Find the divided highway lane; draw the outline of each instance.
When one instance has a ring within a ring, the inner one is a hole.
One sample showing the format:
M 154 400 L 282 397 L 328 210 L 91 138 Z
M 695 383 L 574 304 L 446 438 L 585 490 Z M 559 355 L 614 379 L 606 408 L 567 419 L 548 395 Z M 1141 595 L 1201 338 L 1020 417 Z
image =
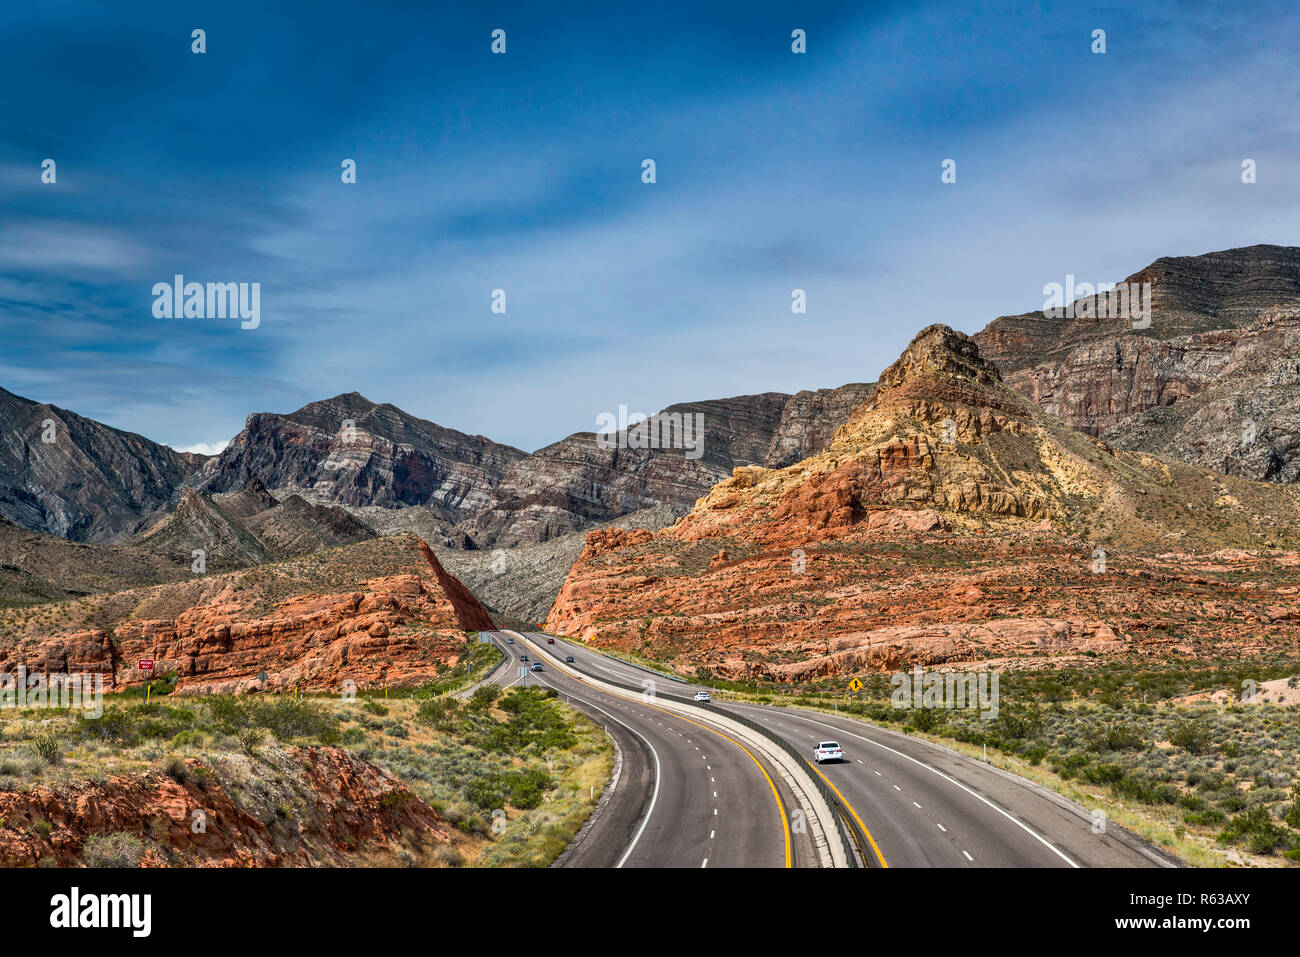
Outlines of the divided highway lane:
M 777 733 L 810 757 L 816 741 L 835 739 L 846 749 L 848 763 L 814 766 L 856 812 L 875 844 L 869 851 L 872 866 L 1017 867 L 1132 867 L 1177 866 L 1175 861 L 1111 822 L 1098 834 L 1087 811 L 1045 789 L 943 747 L 850 718 L 795 709 L 718 702 Z M 554 645 L 540 645 L 555 655 L 574 655 L 574 666 L 595 676 L 638 684 L 654 680 L 656 689 L 675 695 L 690 695 L 703 687 L 660 677 L 560 638 Z
M 537 685 L 554 688 L 562 697 L 607 728 L 617 741 L 623 760 L 615 789 L 559 863 L 569 866 L 612 867 L 750 867 L 818 866 L 819 859 L 808 835 L 790 826 L 794 798 L 776 773 L 733 740 L 704 726 L 707 716 L 688 719 L 643 700 L 633 692 L 623 695 L 604 692 L 551 668 L 519 678 L 519 668 L 547 659 L 538 652 L 545 642 L 527 648 L 520 637 L 491 632 L 495 644 L 511 659 L 491 677 L 500 686 Z M 520 660 L 525 653 L 531 660 L 526 665 Z

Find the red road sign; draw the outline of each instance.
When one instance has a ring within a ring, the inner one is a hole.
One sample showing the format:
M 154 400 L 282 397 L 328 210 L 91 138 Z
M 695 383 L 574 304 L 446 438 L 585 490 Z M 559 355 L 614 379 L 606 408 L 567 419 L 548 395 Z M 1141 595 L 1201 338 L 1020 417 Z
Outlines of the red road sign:
M 151 659 L 141 659 L 138 663 L 139 670 L 150 671 L 154 669 L 154 661 Z

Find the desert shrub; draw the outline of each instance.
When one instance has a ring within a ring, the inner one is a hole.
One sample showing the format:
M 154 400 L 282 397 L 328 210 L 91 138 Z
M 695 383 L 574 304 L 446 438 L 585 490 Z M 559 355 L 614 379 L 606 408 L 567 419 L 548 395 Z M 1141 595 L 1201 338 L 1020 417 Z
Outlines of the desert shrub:
M 500 688 L 492 684 L 485 684 L 476 689 L 469 699 L 469 709 L 476 711 L 484 711 L 491 707 L 498 699 L 500 695 Z
M 1086 755 L 1075 752 L 1072 752 L 1061 757 L 1053 763 L 1052 770 L 1066 780 L 1076 776 L 1081 769 L 1090 763 L 1090 758 Z
M 32 744 L 33 750 L 40 760 L 49 765 L 58 764 L 62 759 L 62 750 L 57 736 L 52 733 L 43 733 L 35 738 Z
M 525 771 L 506 775 L 505 782 L 511 806 L 523 809 L 530 809 L 538 807 L 542 802 L 545 792 L 555 786 L 554 780 L 541 769 L 532 768 Z
M 435 851 L 434 858 L 437 863 L 443 866 L 450 867 L 458 867 L 464 864 L 465 860 L 464 856 L 454 847 L 450 845 L 442 845 Z
M 1209 743 L 1210 736 L 1201 723 L 1194 719 L 1185 719 L 1177 722 L 1171 731 L 1169 737 L 1170 743 L 1191 753 L 1198 754 L 1205 750 Z
M 315 702 L 285 698 L 256 701 L 250 708 L 252 722 L 265 728 L 282 741 L 297 738 L 313 738 L 324 744 L 338 744 L 341 739 L 337 717 Z
M 1121 780 L 1124 776 L 1124 770 L 1117 764 L 1101 764 L 1085 767 L 1081 773 L 1082 779 L 1090 783 L 1103 784 L 1113 784 Z
M 1291 836 L 1287 829 L 1273 821 L 1266 807 L 1257 805 L 1230 819 L 1218 839 L 1221 843 L 1242 843 L 1250 853 L 1267 855 L 1284 846 L 1289 846 Z
M 189 770 L 183 758 L 179 756 L 173 756 L 169 758 L 164 767 L 164 772 L 175 781 L 179 784 L 185 784 L 189 777 Z
M 1292 786 L 1291 792 L 1292 802 L 1286 812 L 1284 819 L 1287 825 L 1300 831 L 1300 781 Z
M 449 731 L 454 727 L 455 721 L 459 714 L 459 704 L 455 699 L 447 698 L 432 698 L 421 703 L 416 715 L 417 719 L 434 727 L 439 730 Z
M 1041 731 L 1043 724 L 1042 716 L 1036 706 L 1028 704 L 1005 704 L 999 708 L 998 716 L 990 722 L 990 733 L 1005 740 L 1017 741 L 1036 736 Z
M 488 776 L 471 781 L 465 788 L 466 797 L 473 805 L 480 809 L 489 810 L 503 807 L 505 803 L 505 790 L 498 777 Z
M 251 755 L 262 742 L 266 729 L 249 727 L 239 729 L 236 736 L 242 750 L 246 753 Z
M 924 732 L 930 732 L 944 722 L 945 715 L 936 709 L 930 708 L 918 708 L 912 710 L 909 716 L 909 723 L 918 730 Z
M 1028 760 L 1031 766 L 1038 766 L 1046 756 L 1048 752 L 1047 748 L 1043 746 L 1034 746 L 1024 750 L 1023 754 Z
M 1111 788 L 1116 793 L 1147 804 L 1173 804 L 1177 802 L 1179 792 L 1172 785 L 1156 783 L 1138 776 L 1125 776 L 1111 783 Z
M 1085 748 L 1090 751 L 1098 752 L 1139 750 L 1147 745 L 1146 739 L 1139 729 L 1131 724 L 1111 723 L 1095 729 L 1086 739 Z
M 88 867 L 97 868 L 130 868 L 139 867 L 144 853 L 143 843 L 139 837 L 124 832 L 104 835 L 93 835 L 87 839 L 83 846 L 81 855 L 83 863 Z

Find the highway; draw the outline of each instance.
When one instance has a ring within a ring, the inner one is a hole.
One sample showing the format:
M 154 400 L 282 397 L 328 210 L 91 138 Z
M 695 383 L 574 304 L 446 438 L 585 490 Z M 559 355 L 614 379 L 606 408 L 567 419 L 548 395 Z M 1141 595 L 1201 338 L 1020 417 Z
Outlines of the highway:
M 821 774 L 838 792 L 870 836 L 869 867 L 1177 867 L 1176 861 L 1112 822 L 1095 822 L 1089 811 L 1037 785 L 942 746 L 848 717 L 799 709 L 717 701 L 718 705 L 765 726 L 809 756 L 818 740 L 837 740 L 846 752 L 847 762 L 808 767 L 811 774 Z M 656 675 L 557 636 L 555 645 L 546 644 L 547 636 L 537 632 L 529 637 L 551 656 L 574 656 L 571 666 L 598 679 L 628 683 L 686 697 L 703 688 Z
M 558 862 L 563 867 L 818 867 L 822 862 L 808 828 L 798 826 L 806 813 L 774 767 L 728 734 L 710 728 L 708 714 L 685 718 L 633 692 L 615 695 L 561 673 L 539 655 L 546 638 L 529 648 L 516 633 L 492 632 L 492 640 L 510 659 L 489 678 L 501 687 L 548 686 L 607 730 L 617 744 L 620 760 L 616 782 L 577 839 Z M 518 672 L 540 658 L 545 663 L 543 672 Z M 526 653 L 531 660 L 526 666 L 521 659 Z

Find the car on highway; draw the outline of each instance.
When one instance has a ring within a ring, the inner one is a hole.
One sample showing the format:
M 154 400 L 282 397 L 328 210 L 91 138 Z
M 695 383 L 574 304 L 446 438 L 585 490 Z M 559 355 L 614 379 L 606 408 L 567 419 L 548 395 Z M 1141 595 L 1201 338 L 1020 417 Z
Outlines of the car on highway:
M 547 642 L 549 644 L 555 644 L 555 639 L 550 637 L 548 637 Z
M 816 762 L 820 764 L 826 761 L 834 761 L 841 762 L 847 760 L 843 751 L 836 741 L 824 741 L 818 743 L 814 751 Z
M 531 667 L 533 672 L 538 672 L 543 671 L 543 666 L 541 662 L 534 662 Z
M 529 657 L 525 654 L 521 655 L 521 659 L 519 659 L 523 662 L 527 662 L 529 661 Z
M 573 655 L 568 655 L 565 659 L 566 663 L 574 663 L 575 660 Z
M 507 642 L 510 644 L 514 644 L 514 640 L 513 637 L 507 637 Z
M 694 700 L 697 702 L 711 702 L 711 697 L 708 691 L 699 691 L 694 696 Z

